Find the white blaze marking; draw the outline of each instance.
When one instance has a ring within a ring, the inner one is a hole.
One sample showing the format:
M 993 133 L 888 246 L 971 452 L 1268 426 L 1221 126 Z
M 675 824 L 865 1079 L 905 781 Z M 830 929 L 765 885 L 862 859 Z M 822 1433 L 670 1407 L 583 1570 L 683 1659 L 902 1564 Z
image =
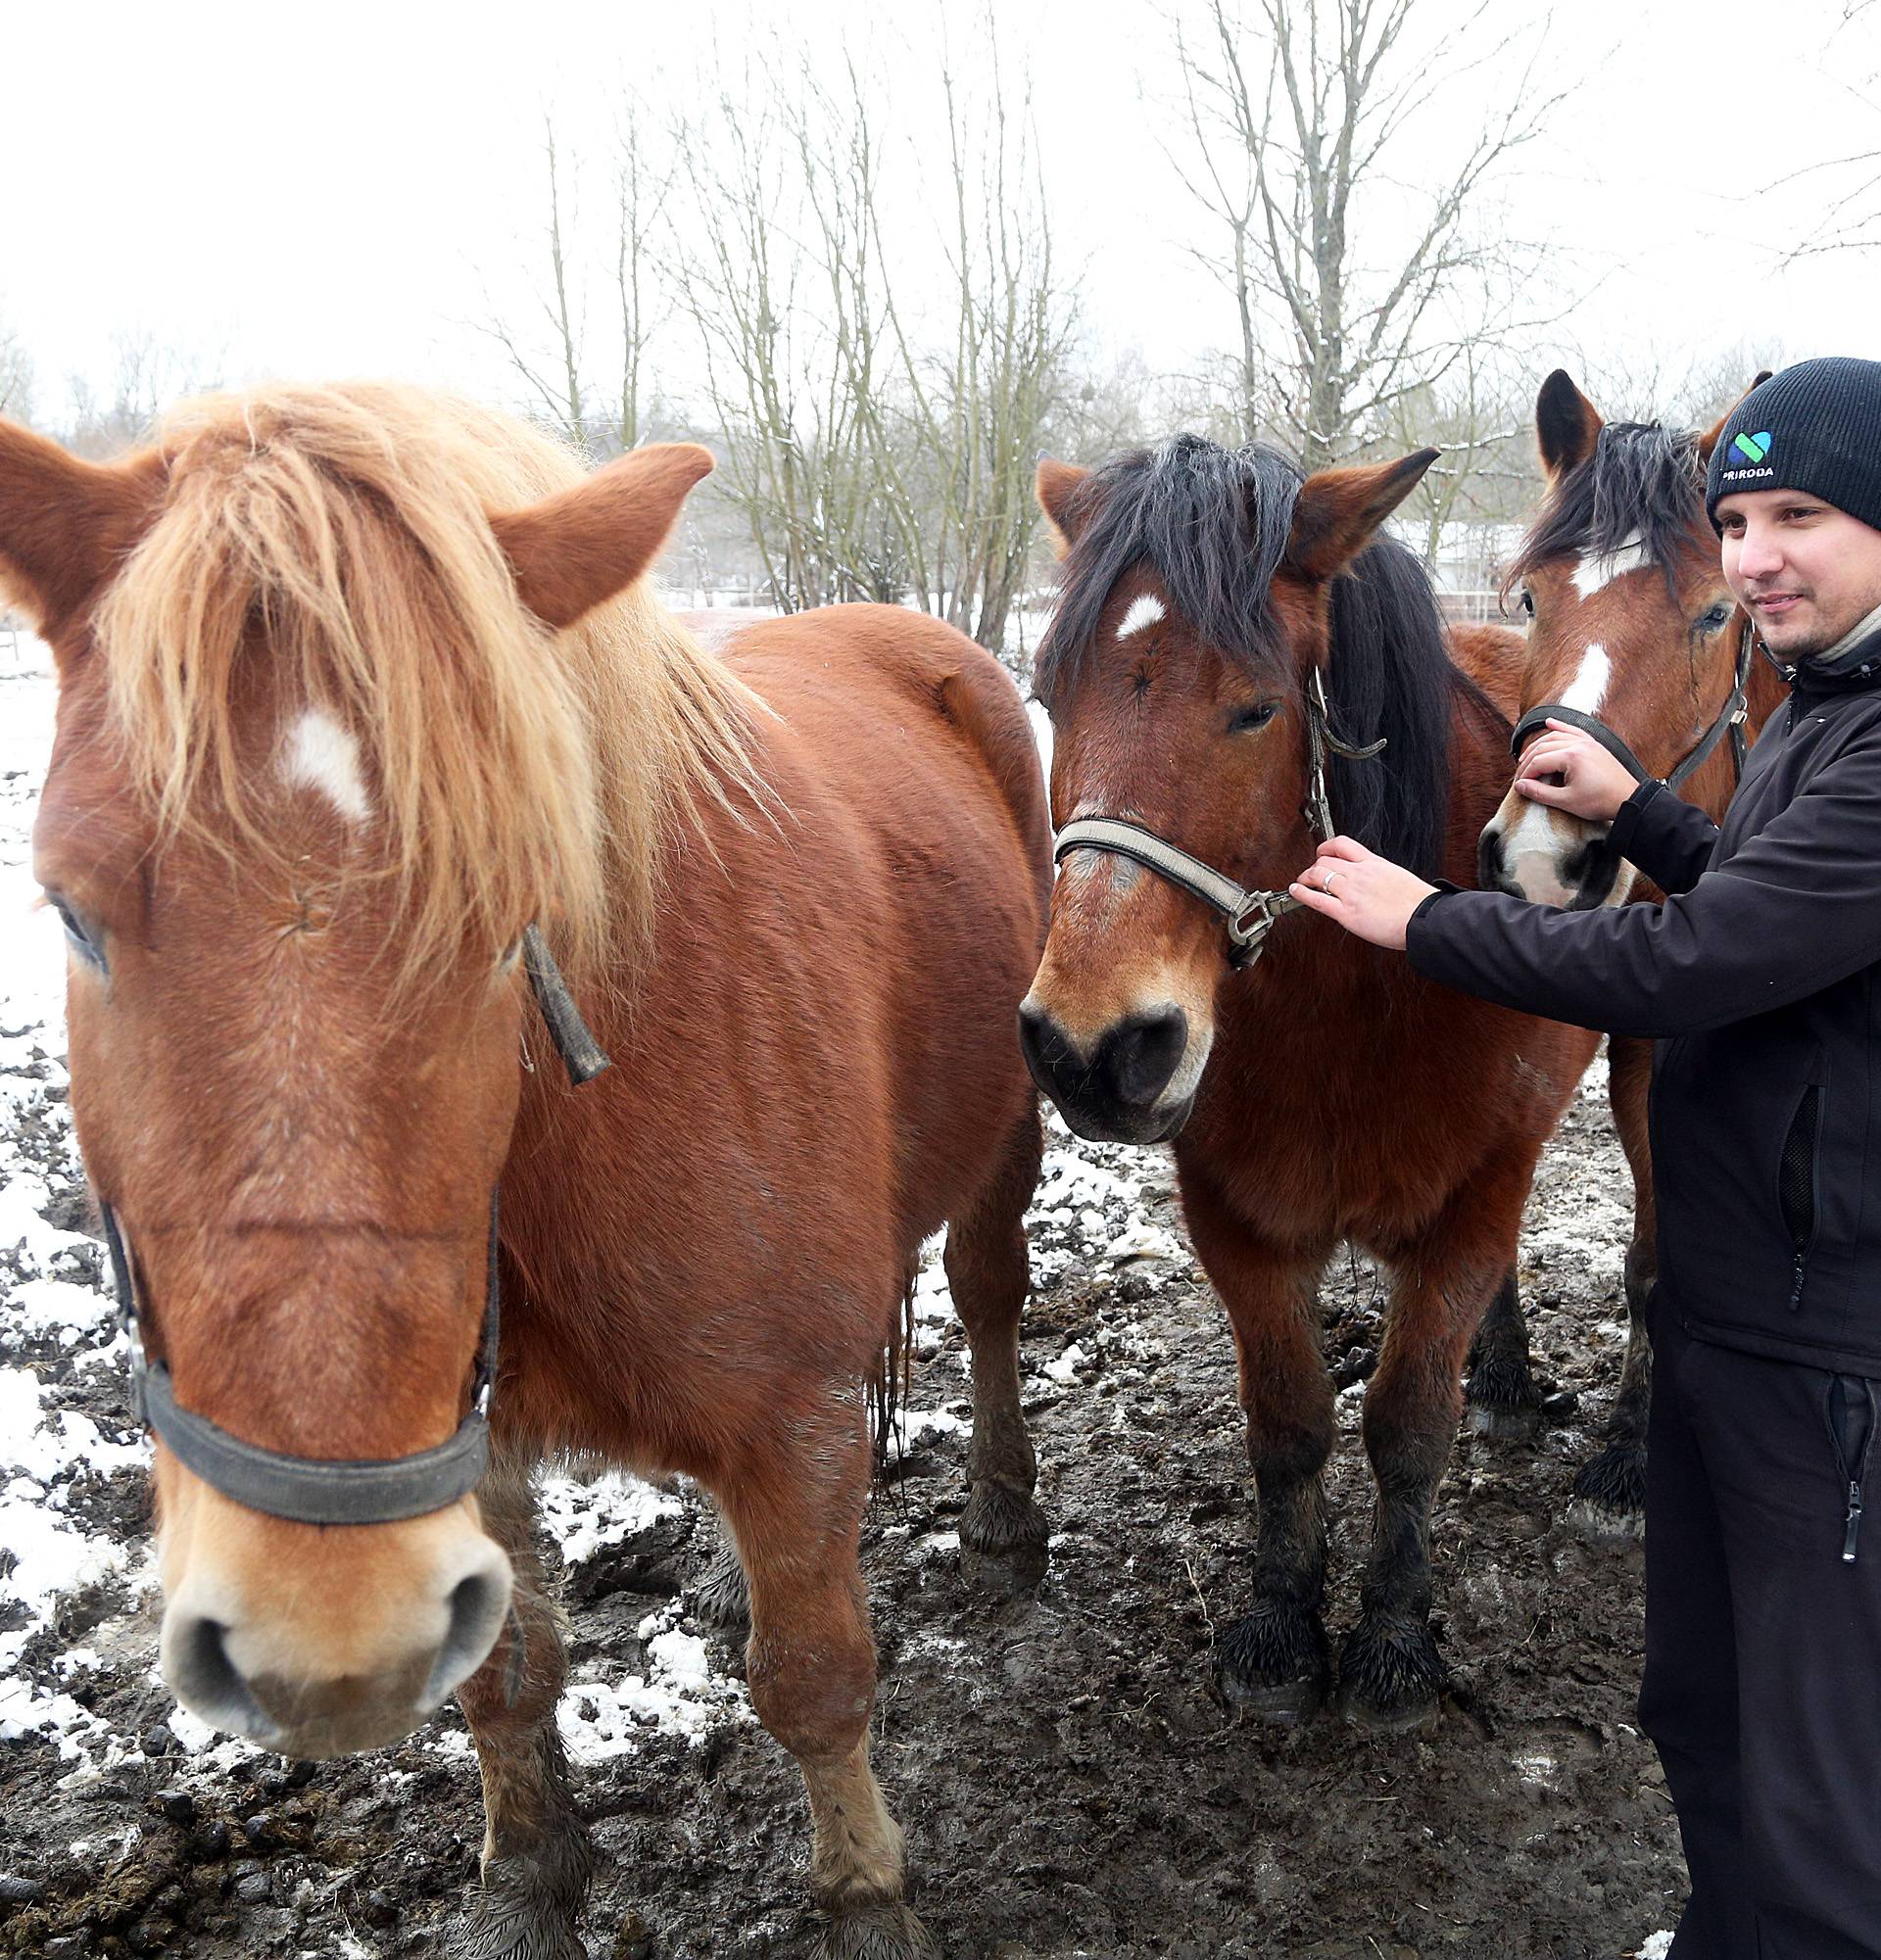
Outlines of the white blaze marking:
M 1620 576 L 1643 568 L 1650 562 L 1639 535 L 1635 532 L 1610 555 L 1582 554 L 1571 576 L 1577 592 L 1582 598 L 1590 597 Z
M 368 821 L 372 812 L 361 770 L 359 745 L 356 737 L 323 709 L 308 709 L 298 718 L 288 737 L 280 766 L 282 779 L 291 786 L 311 788 L 325 795 L 343 817 L 354 824 Z
M 1155 595 L 1146 593 L 1138 596 L 1132 601 L 1119 625 L 1117 637 L 1121 640 L 1165 618 L 1166 612 L 1162 601 Z
M 1574 680 L 1562 697 L 1562 704 L 1590 716 L 1597 715 L 1606 692 L 1611 672 L 1611 662 L 1602 643 L 1589 643 Z

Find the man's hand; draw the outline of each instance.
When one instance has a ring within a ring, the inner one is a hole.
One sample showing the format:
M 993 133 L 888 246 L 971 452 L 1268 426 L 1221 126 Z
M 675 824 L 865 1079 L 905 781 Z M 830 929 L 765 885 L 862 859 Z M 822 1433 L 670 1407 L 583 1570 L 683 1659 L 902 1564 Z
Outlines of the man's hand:
M 1339 836 L 1320 845 L 1315 862 L 1289 887 L 1290 895 L 1371 943 L 1391 950 L 1403 950 L 1410 917 L 1435 887 L 1389 860 L 1375 854 L 1350 837 Z
M 1513 787 L 1526 798 L 1585 820 L 1611 823 L 1638 787 L 1636 780 L 1609 750 L 1585 733 L 1550 718 L 1544 728 L 1523 749 Z

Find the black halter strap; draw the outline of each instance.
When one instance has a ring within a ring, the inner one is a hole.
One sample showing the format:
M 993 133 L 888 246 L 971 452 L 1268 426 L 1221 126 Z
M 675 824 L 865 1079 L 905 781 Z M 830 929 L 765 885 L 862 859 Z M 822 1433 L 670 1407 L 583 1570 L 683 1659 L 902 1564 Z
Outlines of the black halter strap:
M 500 1334 L 498 1198 L 493 1190 L 490 1211 L 485 1312 L 469 1409 L 452 1438 L 430 1450 L 386 1459 L 320 1459 L 290 1455 L 252 1445 L 176 1402 L 167 1364 L 147 1359 L 133 1272 L 114 1210 L 101 1204 L 121 1323 L 128 1340 L 133 1408 L 139 1419 L 193 1473 L 235 1502 L 279 1519 L 320 1525 L 369 1525 L 404 1520 L 441 1509 L 474 1489 L 487 1466 L 489 1420 Z
M 1747 621 L 1740 637 L 1732 690 L 1716 716 L 1698 742 L 1664 780 L 1665 787 L 1676 791 L 1700 769 L 1726 737 L 1730 740 L 1735 773 L 1740 780 L 1749 748 L 1745 732 L 1748 679 L 1755 642 L 1754 631 Z M 1557 701 L 1532 706 L 1517 721 L 1511 740 L 1512 753 L 1519 757 L 1527 741 L 1552 719 L 1580 730 L 1602 745 L 1642 784 L 1655 779 L 1620 736 L 1594 716 Z
M 429 1450 L 388 1459 L 321 1459 L 275 1452 L 245 1441 L 176 1402 L 168 1365 L 147 1356 L 133 1268 L 112 1205 L 100 1202 L 121 1321 L 128 1343 L 133 1410 L 139 1422 L 165 1443 L 179 1462 L 224 1496 L 252 1509 L 286 1520 L 318 1525 L 372 1525 L 400 1521 L 437 1511 L 463 1497 L 481 1481 L 489 1458 L 489 1427 L 500 1343 L 499 1191 L 492 1188 L 489 1216 L 485 1310 L 468 1409 L 453 1437 Z M 524 958 L 531 986 L 573 1085 L 582 1084 L 611 1065 L 584 1022 L 539 931 L 532 924 L 524 934 Z

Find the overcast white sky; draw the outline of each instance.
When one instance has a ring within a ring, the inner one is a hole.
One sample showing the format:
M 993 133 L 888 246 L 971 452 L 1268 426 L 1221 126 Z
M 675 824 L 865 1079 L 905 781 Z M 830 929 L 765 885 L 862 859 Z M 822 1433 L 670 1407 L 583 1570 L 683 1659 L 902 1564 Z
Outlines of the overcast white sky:
M 743 3 L 464 5 L 111 5 L 9 9 L 4 32 L 6 194 L 0 213 L 0 311 L 24 333 L 39 375 L 40 410 L 56 417 L 70 373 L 110 385 L 113 331 L 144 331 L 170 348 L 217 357 L 224 376 L 390 374 L 501 393 L 509 389 L 476 319 L 522 303 L 516 274 L 540 218 L 540 117 L 551 105 L 576 139 L 603 146 L 614 76 L 632 75 L 658 100 L 711 44 L 731 62 L 749 17 Z M 1534 358 L 1614 371 L 1731 350 L 1881 354 L 1881 255 L 1844 256 L 1778 269 L 1778 254 L 1818 215 L 1828 180 L 1775 178 L 1877 142 L 1875 121 L 1847 85 L 1881 69 L 1881 7 L 1837 36 L 1841 0 L 1719 0 L 1708 6 L 1576 0 L 1557 10 L 1545 73 L 1588 80 L 1503 190 L 1510 228 L 1551 241 L 1548 302 L 1570 309 Z M 1107 0 L 1029 0 L 997 14 L 1009 60 L 1029 59 L 1061 243 L 1085 266 L 1086 316 L 1104 341 L 1176 365 L 1231 337 L 1232 315 L 1186 262 L 1195 218 L 1160 151 L 1154 94 L 1169 36 L 1154 6 Z M 823 0 L 763 11 L 815 51 L 873 44 L 892 74 L 922 79 L 904 36 L 927 31 L 919 0 L 886 24 L 878 0 Z M 980 5 L 943 3 L 950 35 L 965 49 L 978 31 Z M 1465 0 L 1421 0 L 1428 20 L 1463 19 Z M 1511 26 L 1533 18 L 1527 8 L 1490 0 Z

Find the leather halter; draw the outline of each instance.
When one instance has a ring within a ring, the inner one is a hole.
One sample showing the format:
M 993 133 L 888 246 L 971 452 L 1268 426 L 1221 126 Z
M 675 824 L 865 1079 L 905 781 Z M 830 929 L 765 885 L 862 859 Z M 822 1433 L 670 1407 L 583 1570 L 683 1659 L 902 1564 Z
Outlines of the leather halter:
M 1755 643 L 1755 629 L 1747 619 L 1740 635 L 1732 689 L 1720 710 L 1695 746 L 1663 782 L 1674 792 L 1698 771 L 1728 734 L 1736 778 L 1741 779 L 1748 749 L 1745 726 L 1747 715 L 1747 686 Z M 1527 741 L 1552 718 L 1587 734 L 1610 753 L 1641 784 L 1656 780 L 1622 738 L 1594 716 L 1557 701 L 1532 706 L 1517 721 L 1512 736 L 1511 752 L 1519 758 Z
M 1261 957 L 1269 932 L 1282 916 L 1301 907 L 1286 891 L 1247 887 L 1144 826 L 1127 818 L 1096 817 L 1075 820 L 1058 833 L 1054 850 L 1054 865 L 1077 849 L 1092 849 L 1123 857 L 1145 867 L 1225 916 L 1230 946 L 1229 966 L 1243 971 Z M 1382 738 L 1364 746 L 1348 745 L 1332 733 L 1321 670 L 1315 666 L 1304 693 L 1308 739 L 1308 785 L 1302 814 L 1322 842 L 1335 834 L 1326 784 L 1326 761 L 1328 752 L 1356 761 L 1375 759 L 1387 745 Z
M 443 1509 L 472 1490 L 484 1475 L 489 1454 L 489 1420 L 500 1345 L 499 1193 L 493 1188 L 490 1204 L 485 1309 L 469 1408 L 452 1438 L 428 1450 L 388 1459 L 323 1459 L 291 1455 L 252 1445 L 176 1402 L 168 1365 L 147 1356 L 132 1266 L 112 1205 L 100 1201 L 121 1327 L 127 1338 L 133 1412 L 141 1425 L 166 1444 L 178 1461 L 225 1497 L 249 1508 L 283 1520 L 319 1525 L 372 1525 L 404 1520 Z M 530 985 L 573 1084 L 578 1086 L 610 1066 L 576 1007 L 541 933 L 532 924 L 524 934 L 523 953 Z

